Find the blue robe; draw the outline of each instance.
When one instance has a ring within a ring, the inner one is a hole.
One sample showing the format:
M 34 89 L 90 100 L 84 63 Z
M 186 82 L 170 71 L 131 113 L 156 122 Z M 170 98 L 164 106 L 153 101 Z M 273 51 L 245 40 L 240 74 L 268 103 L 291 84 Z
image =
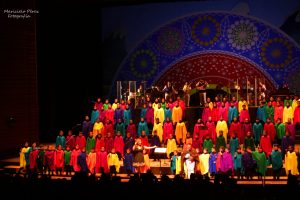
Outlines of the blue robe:
M 80 167 L 80 171 L 86 173 L 88 172 L 88 168 L 86 160 L 87 159 L 87 155 L 86 152 L 81 152 L 77 158 L 77 163 Z
M 146 112 L 147 108 L 142 108 L 141 111 L 140 116 L 141 118 L 145 118 L 146 114 Z
M 267 114 L 266 107 L 264 106 L 262 107 L 258 107 L 257 110 L 257 118 L 261 121 L 266 122 Z
M 254 140 L 256 145 L 260 143 L 260 138 L 262 134 L 263 130 L 262 122 L 261 124 L 260 122 L 258 123 L 255 122 L 253 125 L 253 132 Z
M 131 110 L 129 109 L 125 109 L 124 112 L 124 123 L 126 127 L 129 123 L 130 119 L 132 119 L 131 112 Z
M 238 168 L 243 169 L 242 160 L 242 153 L 235 153 L 234 158 L 234 170 L 237 170 Z
M 66 140 L 64 136 L 61 136 L 59 134 L 56 138 L 56 147 L 57 149 L 58 145 L 61 145 L 64 150 L 65 148 Z
M 128 172 L 134 173 L 133 160 L 133 154 L 131 153 L 126 153 L 124 156 L 124 161 L 123 163 L 124 169 L 127 173 Z
M 209 164 L 209 172 L 210 174 L 217 173 L 216 165 L 216 161 L 218 154 L 216 153 L 210 153 Z
M 125 136 L 124 143 L 124 151 L 125 153 L 127 148 L 128 150 L 128 148 L 132 150 L 133 146 L 135 142 L 136 141 L 132 138 L 134 137 L 128 137 L 130 138 L 126 137 Z
M 123 123 L 124 118 L 124 112 L 121 108 L 117 108 L 116 110 L 115 108 L 114 115 L 114 122 L 117 123 L 118 123 L 118 121 L 120 118 Z
M 286 152 L 289 145 L 292 145 L 292 147 L 295 143 L 294 139 L 290 136 L 286 137 L 288 136 L 284 136 L 282 139 L 281 148 L 283 156 L 284 156 Z
M 84 136 L 87 137 L 88 137 L 89 133 L 90 132 L 91 132 L 93 128 L 92 123 L 93 122 L 89 121 L 84 120 L 82 126 L 82 131 Z
M 235 117 L 237 118 L 238 116 L 238 111 L 236 107 L 237 106 L 230 106 L 228 110 L 228 123 L 227 121 L 229 127 Z
M 237 137 L 233 138 L 231 138 L 229 144 L 230 148 L 230 152 L 232 156 L 234 156 L 236 151 L 237 151 L 238 145 L 239 147 L 239 142 Z
M 148 126 L 146 122 L 147 121 L 142 122 L 140 121 L 138 125 L 138 129 L 137 134 L 139 138 L 141 136 L 141 132 L 144 130 L 145 131 L 147 136 L 149 135 L 149 131 Z
M 96 109 L 97 110 L 93 110 L 91 114 L 91 123 L 94 124 L 95 123 L 97 119 L 99 119 L 100 114 L 98 110 Z
M 169 107 L 169 109 L 164 109 L 164 114 L 165 118 L 164 120 L 165 122 L 167 118 L 170 118 L 170 121 L 172 121 L 172 111 Z

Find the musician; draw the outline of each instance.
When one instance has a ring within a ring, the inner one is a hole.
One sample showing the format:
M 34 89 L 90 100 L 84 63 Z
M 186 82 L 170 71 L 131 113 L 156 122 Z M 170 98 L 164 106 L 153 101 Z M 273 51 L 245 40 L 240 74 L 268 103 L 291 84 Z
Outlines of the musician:
M 196 84 L 196 89 L 198 90 L 200 99 L 200 106 L 203 106 L 206 102 L 206 89 L 208 85 L 207 81 L 200 79 L 202 80 L 199 80 Z
M 259 83 L 259 99 L 260 101 L 264 100 L 266 96 L 265 91 L 266 93 L 266 85 L 264 83 L 260 82 Z
M 164 87 L 162 91 L 163 91 L 165 95 L 165 98 L 168 102 L 169 98 L 173 98 L 175 94 L 179 94 L 178 93 L 171 82 L 169 80 L 166 85 Z
M 183 90 L 184 94 L 184 98 L 185 104 L 188 108 L 189 107 L 190 99 L 191 86 L 191 82 L 190 84 L 187 82 L 185 82 L 185 83 L 182 90 Z

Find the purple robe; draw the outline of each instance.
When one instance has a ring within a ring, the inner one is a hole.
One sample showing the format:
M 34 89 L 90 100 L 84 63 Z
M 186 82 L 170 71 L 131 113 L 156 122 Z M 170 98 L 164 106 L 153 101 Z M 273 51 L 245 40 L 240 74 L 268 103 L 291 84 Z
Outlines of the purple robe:
M 294 124 L 290 123 L 287 123 L 285 124 L 286 126 L 285 125 L 286 131 L 287 129 L 292 139 L 295 140 L 296 131 L 295 126 Z
M 220 171 L 224 173 L 228 173 L 228 172 L 233 170 L 233 162 L 232 155 L 228 152 L 224 152 L 223 155 L 220 155 Z

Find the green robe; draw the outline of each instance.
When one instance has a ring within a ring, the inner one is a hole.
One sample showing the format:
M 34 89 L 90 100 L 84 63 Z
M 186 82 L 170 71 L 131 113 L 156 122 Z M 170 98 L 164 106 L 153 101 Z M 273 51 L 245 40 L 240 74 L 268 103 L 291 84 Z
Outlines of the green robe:
M 279 123 L 281 124 L 276 123 L 275 125 L 277 137 L 278 139 L 282 140 L 282 139 L 285 135 L 285 124 L 283 123 Z
M 256 160 L 257 166 L 257 167 L 256 171 L 262 175 L 264 176 L 267 170 L 267 166 L 268 164 L 266 156 L 264 152 L 258 153 L 260 152 L 254 151 L 252 155 L 253 155 L 254 160 Z
M 69 151 L 65 150 L 64 153 L 64 162 L 65 166 L 68 165 L 70 165 L 71 155 L 71 151 Z
M 87 137 L 86 146 L 86 150 L 87 154 L 90 153 L 91 149 L 94 148 L 95 148 L 95 139 L 92 137 Z
M 208 153 L 211 153 L 211 150 L 213 146 L 213 143 L 211 139 L 205 139 L 203 145 L 203 149 L 206 148 L 208 149 Z
M 230 152 L 232 156 L 234 156 L 236 151 L 237 151 L 237 149 L 239 145 L 238 139 L 236 136 L 235 138 L 231 138 L 229 144 L 230 148 Z
M 274 122 L 274 107 L 272 106 L 266 106 L 266 109 L 267 117 L 270 118 L 271 122 Z
M 216 142 L 216 151 L 218 152 L 220 147 L 223 146 L 225 149 L 226 145 L 226 142 L 224 136 L 218 136 Z
M 246 147 L 251 147 L 251 150 L 254 151 L 255 149 L 255 147 L 254 138 L 250 136 L 251 137 L 245 137 L 244 144 L 244 149 L 248 148 Z
M 262 134 L 263 128 L 262 124 L 260 122 L 258 123 L 254 122 L 256 123 L 253 123 L 253 131 L 254 139 L 257 144 L 258 141 L 258 143 L 260 142 L 260 138 Z

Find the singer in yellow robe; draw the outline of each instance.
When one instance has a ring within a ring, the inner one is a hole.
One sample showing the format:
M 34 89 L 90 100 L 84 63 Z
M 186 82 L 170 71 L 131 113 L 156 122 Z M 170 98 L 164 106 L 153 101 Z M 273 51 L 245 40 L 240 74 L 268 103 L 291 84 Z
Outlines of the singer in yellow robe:
M 170 154 L 173 152 L 175 151 L 173 150 L 177 150 L 176 140 L 173 138 L 171 137 L 167 139 L 167 148 L 166 146 L 167 150 L 166 148 L 167 157 L 170 158 Z
M 225 120 L 221 119 L 217 122 L 216 129 L 217 136 L 219 136 L 219 132 L 222 131 L 223 131 L 223 135 L 225 139 L 226 144 L 227 142 L 228 129 L 227 122 Z
M 182 109 L 178 104 L 178 102 L 176 102 L 176 106 L 174 108 L 173 106 L 172 113 L 172 118 L 173 124 L 178 123 L 181 119 L 182 121 L 182 116 L 183 114 Z
M 178 122 L 176 125 L 175 132 L 177 144 L 182 144 L 186 139 L 187 130 L 184 122 L 182 121 Z
M 152 132 L 156 131 L 157 132 L 157 136 L 159 137 L 161 144 L 163 141 L 163 125 L 159 119 L 160 118 L 156 118 L 156 122 L 154 124 Z
M 291 151 L 293 152 L 287 151 L 286 155 L 285 156 L 285 165 L 286 175 L 288 175 L 290 171 L 292 175 L 299 175 L 298 166 L 298 159 L 296 153 L 297 152 Z
M 164 109 L 162 108 L 160 103 L 159 103 L 157 108 L 155 109 L 154 110 L 154 119 L 159 118 L 160 123 L 161 122 L 164 122 L 165 118 Z
M 112 152 L 107 155 L 108 167 L 112 166 L 114 165 L 116 169 L 116 172 L 119 173 L 120 167 L 120 163 L 119 159 L 118 154 L 114 152 L 114 150 L 112 150 Z

